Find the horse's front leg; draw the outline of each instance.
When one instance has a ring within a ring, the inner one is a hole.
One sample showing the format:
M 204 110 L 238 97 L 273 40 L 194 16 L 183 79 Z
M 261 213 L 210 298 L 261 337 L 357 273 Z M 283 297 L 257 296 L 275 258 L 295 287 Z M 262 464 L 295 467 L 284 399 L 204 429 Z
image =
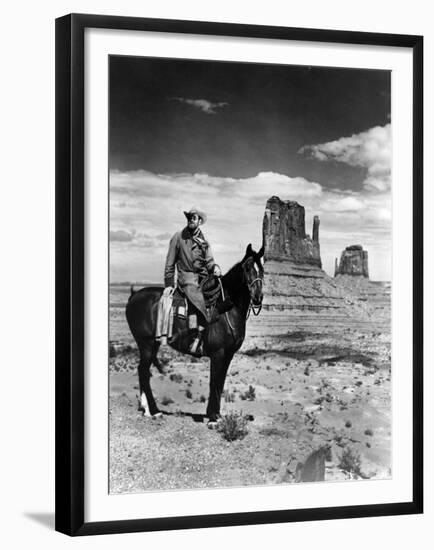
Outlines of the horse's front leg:
M 228 354 L 223 350 L 219 350 L 210 355 L 210 390 L 208 404 L 206 414 L 210 423 L 215 423 L 218 419 L 220 415 L 220 408 L 221 398 L 228 369 L 231 360 L 234 353 Z

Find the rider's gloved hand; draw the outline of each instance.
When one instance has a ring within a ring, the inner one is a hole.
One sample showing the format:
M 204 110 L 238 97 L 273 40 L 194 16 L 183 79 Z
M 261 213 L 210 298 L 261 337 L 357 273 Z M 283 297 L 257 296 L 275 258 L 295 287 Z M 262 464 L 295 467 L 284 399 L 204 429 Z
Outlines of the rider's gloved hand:
M 222 273 L 220 267 L 216 264 L 214 267 L 213 274 L 217 277 L 221 277 L 222 275 Z

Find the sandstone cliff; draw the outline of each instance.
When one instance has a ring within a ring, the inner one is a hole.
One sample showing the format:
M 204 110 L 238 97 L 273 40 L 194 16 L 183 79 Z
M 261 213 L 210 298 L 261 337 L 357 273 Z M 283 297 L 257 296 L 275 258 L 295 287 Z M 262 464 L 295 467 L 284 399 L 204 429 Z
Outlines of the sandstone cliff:
M 278 197 L 274 196 L 267 200 L 263 221 L 264 259 L 264 309 L 270 311 L 288 311 L 292 314 L 321 314 L 346 317 L 366 318 L 373 314 L 388 315 L 390 299 L 389 290 L 370 282 L 368 278 L 367 252 L 359 245 L 347 247 L 342 255 L 335 279 L 328 276 L 322 268 L 320 252 L 319 231 L 320 220 L 316 215 L 313 222 L 312 239 L 305 231 L 305 208 L 295 201 L 283 201 Z
M 364 250 L 361 245 L 352 245 L 345 248 L 341 255 L 339 265 L 336 258 L 335 263 L 335 276 L 342 275 L 361 276 L 369 278 L 368 259 L 368 252 Z
M 305 208 L 295 201 L 283 201 L 278 197 L 274 196 L 267 200 L 263 222 L 263 237 L 265 249 L 264 258 L 264 308 L 269 310 L 286 311 L 313 312 L 339 310 L 343 309 L 346 298 L 335 283 L 322 269 L 319 239 L 319 216 L 314 216 L 312 238 L 306 233 L 305 224 Z
M 276 195 L 267 200 L 263 222 L 263 233 L 265 245 L 265 260 L 288 261 L 297 264 L 304 264 L 316 266 L 321 268 L 321 263 L 319 241 L 319 218 L 315 215 L 313 226 L 313 239 L 305 232 L 305 208 L 295 201 L 281 201 Z

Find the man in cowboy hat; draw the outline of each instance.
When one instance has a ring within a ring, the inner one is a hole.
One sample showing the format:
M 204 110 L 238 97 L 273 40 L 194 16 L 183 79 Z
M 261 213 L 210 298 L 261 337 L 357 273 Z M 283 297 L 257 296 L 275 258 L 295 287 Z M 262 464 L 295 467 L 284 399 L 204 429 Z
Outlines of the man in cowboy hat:
M 166 289 L 175 287 L 175 266 L 177 273 L 177 284 L 186 295 L 191 303 L 201 315 L 203 325 L 209 322 L 203 294 L 200 288 L 200 282 L 210 274 L 220 277 L 221 273 L 220 267 L 215 262 L 210 247 L 201 230 L 201 226 L 206 222 L 207 217 L 205 213 L 194 206 L 188 212 L 184 211 L 187 221 L 187 226 L 175 234 L 170 241 L 164 272 L 164 281 Z M 189 327 L 195 336 L 190 351 L 198 354 L 201 342 L 201 328 L 197 324 L 197 317 L 189 315 Z

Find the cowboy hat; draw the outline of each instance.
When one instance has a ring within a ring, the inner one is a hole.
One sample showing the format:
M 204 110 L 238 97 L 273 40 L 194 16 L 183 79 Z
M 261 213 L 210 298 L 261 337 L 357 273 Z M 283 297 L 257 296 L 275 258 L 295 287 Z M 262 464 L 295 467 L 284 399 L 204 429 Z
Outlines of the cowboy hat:
M 184 211 L 184 214 L 187 218 L 188 219 L 190 215 L 197 214 L 202 220 L 202 224 L 206 223 L 207 217 L 207 216 L 204 212 L 199 209 L 195 207 L 193 207 L 187 212 L 188 211 Z

